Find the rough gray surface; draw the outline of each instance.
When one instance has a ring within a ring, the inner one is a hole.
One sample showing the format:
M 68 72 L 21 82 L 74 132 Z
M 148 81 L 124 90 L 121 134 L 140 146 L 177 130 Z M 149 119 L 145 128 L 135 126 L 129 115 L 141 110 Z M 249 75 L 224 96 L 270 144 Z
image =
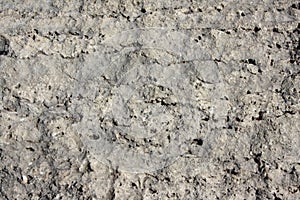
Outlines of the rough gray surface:
M 91 1 L 79 0 L 19 1 L 1 0 L 0 6 L 0 199 L 205 199 L 300 199 L 300 121 L 299 117 L 300 103 L 300 3 L 294 0 L 266 1 L 253 0 L 165 1 L 126 1 Z

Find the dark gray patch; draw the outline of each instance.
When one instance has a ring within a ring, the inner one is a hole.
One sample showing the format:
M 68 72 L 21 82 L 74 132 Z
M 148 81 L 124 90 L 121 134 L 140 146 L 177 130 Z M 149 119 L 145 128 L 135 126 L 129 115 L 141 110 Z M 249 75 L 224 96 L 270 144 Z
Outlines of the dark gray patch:
M 0 55 L 8 55 L 9 51 L 9 40 L 4 37 L 5 36 L 0 36 Z

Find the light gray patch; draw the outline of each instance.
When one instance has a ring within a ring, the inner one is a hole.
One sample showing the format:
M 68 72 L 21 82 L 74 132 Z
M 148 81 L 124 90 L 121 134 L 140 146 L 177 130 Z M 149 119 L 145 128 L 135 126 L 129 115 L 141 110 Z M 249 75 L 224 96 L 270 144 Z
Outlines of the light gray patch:
M 86 105 L 80 105 L 84 109 L 82 121 L 76 127 L 82 136 L 82 140 L 90 152 L 101 162 L 120 170 L 137 173 L 149 171 L 156 171 L 169 165 L 180 156 L 188 153 L 192 147 L 197 156 L 205 158 L 208 152 L 214 137 L 215 132 L 210 130 L 215 128 L 212 119 L 207 120 L 207 115 L 213 117 L 213 103 L 220 99 L 216 84 L 220 83 L 218 68 L 214 62 L 205 60 L 210 57 L 200 48 L 195 50 L 193 46 L 189 46 L 188 37 L 181 33 L 170 33 L 163 29 L 141 30 L 123 33 L 113 39 L 105 41 L 105 45 L 116 48 L 111 52 L 103 50 L 97 55 L 90 56 L 84 64 L 84 71 L 79 72 L 82 83 L 78 88 L 86 98 L 84 100 Z M 194 82 L 200 80 L 211 86 L 202 96 L 210 106 L 205 108 L 201 106 L 201 101 L 197 101 L 197 92 L 194 87 Z M 89 89 L 96 92 L 95 88 L 103 88 L 107 84 L 107 95 L 103 95 L 99 92 L 90 93 Z M 200 137 L 204 142 L 195 149 L 192 145 Z M 157 56 L 161 51 L 169 56 L 161 57 Z M 91 84 L 92 88 L 86 87 L 87 83 Z M 175 44 L 175 39 L 181 41 Z M 133 48 L 135 42 L 139 44 Z M 140 36 L 134 39 L 136 35 Z

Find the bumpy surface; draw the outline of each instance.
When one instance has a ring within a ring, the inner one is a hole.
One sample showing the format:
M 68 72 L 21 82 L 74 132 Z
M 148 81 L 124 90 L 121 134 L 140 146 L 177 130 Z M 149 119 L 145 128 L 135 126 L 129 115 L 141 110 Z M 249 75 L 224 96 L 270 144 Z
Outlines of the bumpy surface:
M 300 3 L 294 0 L 264 1 L 253 0 L 165 1 L 126 1 L 89 1 L 81 0 L 17 1 L 1 0 L 0 6 L 0 199 L 205 199 L 300 199 L 300 38 Z

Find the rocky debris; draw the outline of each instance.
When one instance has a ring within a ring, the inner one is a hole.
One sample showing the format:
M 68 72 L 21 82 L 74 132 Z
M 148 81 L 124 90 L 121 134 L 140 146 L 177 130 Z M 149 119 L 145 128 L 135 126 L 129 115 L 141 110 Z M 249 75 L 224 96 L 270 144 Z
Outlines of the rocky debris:
M 299 93 L 300 87 L 299 54 L 299 2 L 293 0 L 271 1 L 222 1 L 218 0 L 198 1 L 131 1 L 127 0 L 117 1 L 43 1 L 39 2 L 2 0 L 0 6 L 0 199 L 276 199 L 300 199 L 300 165 L 299 161 L 300 145 Z

